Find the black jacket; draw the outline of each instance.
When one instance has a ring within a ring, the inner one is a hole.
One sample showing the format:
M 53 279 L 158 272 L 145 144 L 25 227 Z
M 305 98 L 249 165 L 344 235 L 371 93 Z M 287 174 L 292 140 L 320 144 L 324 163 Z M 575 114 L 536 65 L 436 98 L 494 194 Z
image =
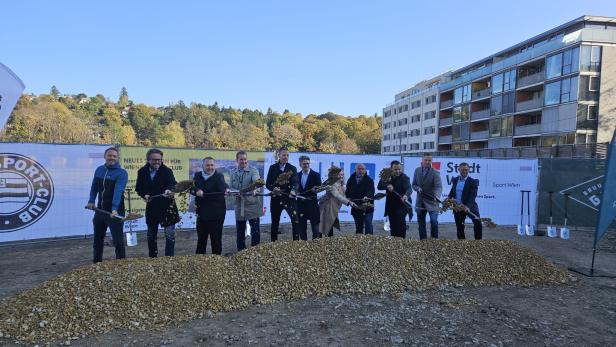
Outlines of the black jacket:
M 149 163 L 138 170 L 135 190 L 139 196 L 143 198 L 147 195 L 152 196 L 162 194 L 167 190 L 172 190 L 177 183 L 172 170 L 168 167 L 162 164 L 155 174 L 154 179 L 151 178 L 150 173 L 150 165 Z M 145 217 L 146 215 L 146 224 L 159 224 L 162 217 L 173 201 L 173 199 L 162 197 L 156 197 L 146 204 Z
M 467 176 L 462 193 L 461 202 L 470 209 L 470 211 L 479 216 L 479 211 L 478 206 L 475 200 L 477 196 L 479 183 L 479 179 L 474 179 L 469 176 Z M 457 184 L 459 180 L 459 176 L 452 179 L 452 187 L 449 194 L 449 198 L 455 198 Z
M 266 183 L 266 187 L 269 191 L 273 191 L 275 184 L 276 180 L 281 173 L 290 171 L 294 173 L 290 178 L 288 184 L 278 187 L 287 193 L 282 196 L 272 196 L 270 202 L 270 206 L 280 204 L 282 199 L 288 199 L 288 193 L 292 190 L 297 191 L 297 168 L 290 163 L 286 163 L 284 171 L 280 170 L 278 161 L 270 166 L 267 174 Z
M 409 197 L 408 201 L 411 202 L 410 196 L 410 192 L 411 186 L 409 177 L 406 174 L 402 173 L 396 177 L 392 177 L 390 182 L 379 181 L 377 188 L 380 190 L 386 190 L 387 185 L 390 184 L 394 187 L 394 191 L 398 193 L 401 196 L 407 195 Z M 392 214 L 400 215 L 406 213 L 412 214 L 412 210 L 409 210 L 397 195 L 389 192 L 387 192 L 385 208 L 385 216 Z
M 297 202 L 299 217 L 302 218 L 308 219 L 315 224 L 320 222 L 320 216 L 317 198 L 317 194 L 313 192 L 310 192 L 302 195 L 310 200 L 298 200 Z M 321 177 L 317 172 L 310 170 L 305 187 L 301 186 L 302 171 L 297 173 L 298 189 L 297 193 L 302 193 L 308 191 L 313 187 L 320 186 L 321 184 Z
M 225 197 L 224 193 L 228 187 L 222 174 L 216 171 L 208 180 L 204 179 L 201 172 L 195 173 L 194 178 L 195 184 L 193 189 L 191 189 L 190 193 L 195 196 L 196 214 L 203 220 L 214 220 L 222 218 L 225 219 L 226 211 Z M 204 194 L 211 193 L 220 193 L 222 194 L 204 195 L 202 198 L 195 195 L 198 190 L 202 190 Z
M 347 181 L 346 186 L 346 191 L 345 193 L 346 197 L 354 201 L 358 205 L 363 205 L 365 202 L 354 199 L 361 199 L 365 197 L 373 198 L 375 193 L 374 182 L 366 173 L 362 178 L 358 184 L 356 180 L 356 173 L 352 173 Z M 351 215 L 363 215 L 364 211 L 357 209 L 351 209 Z M 366 210 L 367 213 L 371 212 L 375 209 Z

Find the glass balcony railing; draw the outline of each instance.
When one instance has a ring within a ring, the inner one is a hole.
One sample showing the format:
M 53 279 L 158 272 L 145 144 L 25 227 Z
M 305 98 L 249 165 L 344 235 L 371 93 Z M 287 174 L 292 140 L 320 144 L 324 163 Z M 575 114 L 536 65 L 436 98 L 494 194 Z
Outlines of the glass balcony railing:
M 530 110 L 539 108 L 543 107 L 543 98 L 536 98 L 538 99 L 533 99 L 516 103 L 516 111 L 518 112 Z
M 490 88 L 486 88 L 472 93 L 472 99 L 475 100 L 487 97 L 488 95 L 489 97 L 491 93 L 491 89 Z
M 439 126 L 447 126 L 452 124 L 453 122 L 453 117 L 450 117 L 446 118 L 440 118 L 439 121 Z
M 447 100 L 445 101 L 441 101 L 440 105 L 440 109 L 443 109 L 448 108 L 453 106 L 454 101 L 452 100 Z
M 471 120 L 476 120 L 489 118 L 490 116 L 490 109 L 488 108 L 486 109 L 485 109 L 477 111 L 471 113 Z
M 452 135 L 446 135 L 444 136 L 439 136 L 438 140 L 439 144 L 448 144 L 452 142 Z
M 545 78 L 545 74 L 543 71 L 538 73 L 519 78 L 518 81 L 518 88 L 520 88 L 538 83 L 543 82 Z
M 471 132 L 471 140 L 480 140 L 487 139 L 489 138 L 489 134 L 488 130 L 484 130 L 484 131 Z
M 539 123 L 535 124 L 519 126 L 515 126 L 514 133 L 516 136 L 529 135 L 537 134 L 541 132 L 541 125 L 542 124 Z

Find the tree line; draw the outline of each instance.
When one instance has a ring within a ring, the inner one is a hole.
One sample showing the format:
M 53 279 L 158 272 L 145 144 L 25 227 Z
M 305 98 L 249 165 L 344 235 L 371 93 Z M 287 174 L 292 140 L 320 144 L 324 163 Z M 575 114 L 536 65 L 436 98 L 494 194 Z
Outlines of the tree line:
M 90 96 L 84 94 L 62 95 L 54 85 L 49 94 L 33 95 L 22 95 L 0 135 L 0 141 L 21 142 L 76 143 L 111 144 L 226 149 L 268 150 L 285 146 L 292 151 L 313 151 L 333 153 L 380 153 L 381 119 L 376 115 L 351 117 L 332 113 L 303 115 L 285 110 L 281 113 L 268 109 L 265 113 L 259 110 L 220 107 L 217 103 L 210 105 L 195 103 L 186 104 L 182 101 L 163 107 L 154 107 L 143 104 L 135 104 L 129 98 L 126 88 L 122 88 L 118 100 L 114 102 L 102 95 Z

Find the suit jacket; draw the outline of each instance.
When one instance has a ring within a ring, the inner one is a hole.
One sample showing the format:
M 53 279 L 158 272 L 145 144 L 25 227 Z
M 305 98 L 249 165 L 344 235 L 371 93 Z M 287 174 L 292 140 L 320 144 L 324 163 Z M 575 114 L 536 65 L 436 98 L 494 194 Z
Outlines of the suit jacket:
M 311 200 L 298 200 L 297 202 L 299 217 L 310 220 L 312 224 L 320 223 L 320 216 L 317 198 L 317 193 L 311 192 L 301 195 Z M 305 187 L 301 186 L 302 171 L 297 173 L 298 188 L 297 192 L 302 193 L 308 191 L 312 188 L 321 185 L 321 178 L 319 174 L 311 169 L 308 176 Z
M 386 190 L 387 185 L 390 184 L 394 187 L 394 191 L 398 193 L 401 196 L 408 195 L 411 188 L 410 182 L 410 178 L 405 174 L 401 172 L 401 175 L 392 178 L 391 181 L 387 182 L 380 180 L 377 187 L 380 190 Z M 392 193 L 387 192 L 386 198 L 385 211 L 385 216 L 394 214 L 399 216 L 408 213 L 407 207 L 401 200 L 401 198 Z M 409 198 L 409 204 L 411 201 Z
M 479 181 L 478 179 L 474 179 L 469 176 L 467 176 L 462 193 L 461 199 L 462 203 L 470 209 L 470 211 L 479 216 L 479 211 L 476 199 L 478 191 Z M 459 176 L 452 179 L 452 187 L 449 194 L 449 198 L 455 198 L 456 192 L 457 183 L 459 182 Z
M 412 184 L 413 190 L 417 191 L 416 209 L 425 208 L 429 211 L 440 211 L 440 205 L 438 201 L 433 198 L 435 198 L 440 200 L 442 192 L 442 183 L 439 171 L 431 167 L 425 177 L 422 175 L 422 167 L 420 166 L 415 170 Z M 419 188 L 423 191 L 419 194 Z
M 147 195 L 152 196 L 162 194 L 167 190 L 172 190 L 177 183 L 172 170 L 163 164 L 160 167 L 157 171 L 153 179 L 150 177 L 150 165 L 149 163 L 138 170 L 135 190 L 139 196 L 143 198 Z M 173 199 L 163 197 L 159 197 L 153 199 L 146 204 L 145 217 L 146 215 L 146 224 L 155 224 L 160 223 L 162 217 L 169 207 L 173 202 Z
M 347 181 L 346 185 L 346 189 L 345 196 L 351 200 L 356 199 L 361 199 L 364 197 L 373 198 L 375 193 L 374 182 L 367 174 L 364 175 L 358 184 L 356 180 L 356 173 L 352 173 Z M 362 215 L 368 213 L 373 212 L 374 209 L 370 209 L 365 212 L 361 210 L 357 209 L 351 209 L 351 214 L 355 216 Z M 358 205 L 362 205 L 366 202 L 360 201 L 353 201 Z
M 289 183 L 283 186 L 279 187 L 282 190 L 288 192 L 292 191 L 297 191 L 297 168 L 290 163 L 286 163 L 284 171 L 280 170 L 278 161 L 269 167 L 266 180 L 266 188 L 271 191 L 274 189 L 276 180 L 280 174 L 290 171 L 294 173 L 289 179 Z M 282 200 L 288 200 L 288 197 L 284 196 L 272 196 L 270 200 L 270 210 L 272 205 L 279 205 Z
M 248 220 L 261 217 L 263 214 L 262 197 L 258 196 L 237 196 L 235 199 L 235 212 L 236 220 L 241 221 Z M 260 178 L 258 170 L 254 167 L 247 166 L 246 171 L 241 171 L 237 168 L 230 170 L 230 186 L 232 189 L 241 190 L 247 188 L 254 182 Z M 261 187 L 258 191 L 262 191 Z
M 195 196 L 195 200 L 196 212 L 199 218 L 203 220 L 214 220 L 222 218 L 224 219 L 226 212 L 225 195 L 223 194 L 205 195 L 201 197 L 196 196 L 196 191 L 201 190 L 205 193 L 224 193 L 227 188 L 223 175 L 216 170 L 215 173 L 207 180 L 204 179 L 201 172 L 195 173 L 194 178 L 195 183 L 193 189 L 191 189 L 190 193 Z

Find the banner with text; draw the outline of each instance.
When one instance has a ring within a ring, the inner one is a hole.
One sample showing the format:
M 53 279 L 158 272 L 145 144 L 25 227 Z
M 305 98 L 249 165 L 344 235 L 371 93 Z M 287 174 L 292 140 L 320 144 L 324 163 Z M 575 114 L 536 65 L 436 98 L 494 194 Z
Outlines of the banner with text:
M 530 224 L 535 225 L 535 216 L 538 176 L 538 163 L 536 159 L 494 159 L 439 157 L 433 157 L 432 164 L 434 168 L 440 171 L 443 188 L 441 200 L 446 199 L 450 191 L 452 178 L 458 176 L 458 165 L 463 162 L 470 164 L 469 176 L 479 180 L 479 187 L 476 201 L 479 207 L 481 217 L 491 218 L 494 222 L 500 225 L 515 225 L 520 223 L 522 198 L 521 190 L 530 190 Z M 420 166 L 421 157 L 404 157 L 404 171 L 412 180 L 415 169 Z M 439 217 L 439 222 L 454 222 L 452 212 L 446 212 Z M 523 213 L 524 225 L 528 221 L 527 211 L 529 203 L 525 200 Z M 413 193 L 413 204 L 416 200 L 416 193 Z
M 202 165 L 203 158 L 210 156 L 216 160 L 216 169 L 224 175 L 229 184 L 229 171 L 236 166 L 235 156 L 237 151 L 190 149 L 162 148 L 164 164 L 173 170 L 176 181 L 192 179 L 195 173 L 203 170 Z M 146 154 L 149 148 L 143 147 L 121 146 L 120 151 L 120 164 L 127 170 L 129 178 L 127 188 L 131 190 L 130 204 L 131 212 L 145 214 L 145 202 L 134 191 L 138 170 L 146 164 Z M 248 152 L 249 165 L 257 168 L 263 178 L 264 152 Z M 194 228 L 196 223 L 196 217 L 194 212 L 187 212 L 182 214 L 182 219 L 177 228 L 187 229 Z M 226 201 L 227 211 L 224 225 L 235 225 L 234 205 L 235 197 L 228 197 Z M 144 218 L 125 224 L 125 231 L 142 231 L 147 229 Z M 267 215 L 261 218 L 261 223 L 269 223 L 271 218 Z M 265 197 L 264 206 L 269 206 L 269 198 Z
M 400 156 L 364 155 L 313 153 L 304 153 L 296 152 L 289 155 L 289 162 L 300 170 L 299 157 L 305 155 L 310 156 L 311 165 L 311 169 L 319 173 L 323 182 L 327 179 L 328 169 L 333 165 L 337 166 L 343 169 L 345 176 L 345 182 L 355 170 L 356 163 L 362 163 L 366 165 L 367 173 L 375 182 L 375 192 L 378 181 L 378 175 L 381 169 L 385 167 L 389 167 L 392 160 L 399 160 Z M 383 219 L 385 199 L 383 199 L 375 202 L 374 220 Z M 339 215 L 339 221 L 353 221 L 350 211 L 350 207 L 342 205 Z M 267 170 L 276 160 L 275 155 L 271 152 L 266 155 L 265 165 Z M 281 223 L 288 223 L 290 220 L 287 214 L 283 213 L 281 217 Z
M 86 145 L 62 145 L 19 143 L 0 143 L 0 242 L 84 235 L 92 234 L 92 212 L 84 209 L 87 202 L 94 172 L 97 166 L 104 164 L 103 153 L 108 146 Z

